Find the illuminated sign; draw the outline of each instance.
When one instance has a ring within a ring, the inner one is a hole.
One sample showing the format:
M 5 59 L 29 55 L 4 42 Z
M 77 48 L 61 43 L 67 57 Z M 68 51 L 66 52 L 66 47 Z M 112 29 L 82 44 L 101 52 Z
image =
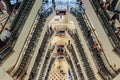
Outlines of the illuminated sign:
M 66 15 L 66 11 L 64 10 L 57 10 L 56 13 L 56 15 Z
M 10 0 L 11 5 L 12 5 L 16 4 L 16 0 Z

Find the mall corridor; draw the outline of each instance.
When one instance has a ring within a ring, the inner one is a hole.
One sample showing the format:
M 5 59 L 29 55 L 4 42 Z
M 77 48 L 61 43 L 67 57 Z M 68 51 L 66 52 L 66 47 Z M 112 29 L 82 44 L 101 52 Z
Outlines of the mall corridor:
M 3 27 L 0 32 L 0 80 L 120 80 L 120 63 L 119 65 L 120 58 L 120 40 L 118 36 L 119 32 L 119 27 L 114 31 L 112 26 L 116 27 L 116 25 L 111 25 L 110 21 L 105 17 L 104 17 L 106 13 L 100 6 L 101 5 L 94 2 L 99 0 L 23 0 L 15 14 L 11 12 L 10 21 L 8 17 L 8 23 L 6 23 L 7 27 Z M 96 7 L 96 3 L 100 7 Z M 5 21 L 2 20 L 2 25 Z M 7 17 L 9 15 L 6 13 Z M 118 21 L 117 25 L 120 22 Z M 99 10 L 95 10 L 98 8 Z M 110 27 L 109 29 L 106 27 Z

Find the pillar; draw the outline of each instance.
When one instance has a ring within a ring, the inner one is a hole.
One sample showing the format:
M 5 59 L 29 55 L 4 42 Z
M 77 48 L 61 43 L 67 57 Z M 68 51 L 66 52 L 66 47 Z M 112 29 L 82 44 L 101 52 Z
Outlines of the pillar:
M 67 11 L 65 16 L 64 14 L 64 23 L 68 23 L 68 15 Z

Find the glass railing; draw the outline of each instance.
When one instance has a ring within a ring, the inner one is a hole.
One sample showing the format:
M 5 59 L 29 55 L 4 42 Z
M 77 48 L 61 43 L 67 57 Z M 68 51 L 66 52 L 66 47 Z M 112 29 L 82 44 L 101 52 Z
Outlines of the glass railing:
M 17 39 L 24 24 L 27 18 L 27 17 L 29 14 L 33 4 L 34 4 L 35 0 L 26 0 L 28 1 L 24 0 L 22 4 L 21 4 L 19 9 L 18 10 L 16 15 L 15 16 L 12 12 L 8 19 L 6 23 L 7 24 L 9 24 L 10 28 L 9 26 L 11 34 L 10 38 L 6 41 L 6 43 L 0 50 L 0 61 L 3 61 L 1 60 L 5 58 L 5 56 L 4 55 L 6 55 L 7 57 L 8 54 L 6 53 L 10 53 L 11 50 L 8 50 L 9 47 L 13 48 Z M 3 52 L 4 54 L 3 56 Z
M 93 29 L 92 34 L 95 35 L 91 37 L 96 40 L 98 43 L 101 49 L 102 49 L 101 44 L 99 40 L 95 31 L 94 30 L 93 26 L 92 26 L 90 21 L 89 20 L 88 16 L 87 16 L 86 12 L 84 12 L 84 16 L 87 18 L 85 18 L 90 25 L 87 27 L 90 28 L 92 31 Z M 105 58 L 103 62 L 105 63 L 103 64 L 107 67 L 106 68 L 111 69 L 109 70 L 113 72 L 111 72 L 114 76 L 114 71 L 116 75 L 116 71 L 111 67 L 107 58 L 104 51 L 102 53 L 104 54 L 101 56 L 105 56 L 103 57 Z M 72 13 L 78 17 L 80 17 L 78 16 L 82 14 L 77 11 L 79 10 L 77 10 L 72 7 L 71 9 Z M 98 52 L 97 54 L 99 54 Z M 107 65 L 108 65 L 109 66 L 107 66 Z
M 103 27 L 107 30 L 108 36 L 112 39 L 110 40 L 113 46 L 117 51 L 119 54 L 120 52 L 120 42 L 118 38 L 115 34 L 114 30 L 113 30 L 111 25 L 110 24 L 109 19 L 110 21 L 110 16 L 106 13 L 108 12 L 103 11 L 101 8 L 99 2 L 98 4 L 98 0 L 92 0 L 90 1 L 93 6 L 93 7 L 96 12 L 96 14 L 99 14 L 100 15 L 99 19 L 102 19 L 99 21 L 102 21 L 103 25 Z M 98 10 L 99 10 L 99 11 L 98 12 Z M 113 25 L 113 27 L 114 27 L 114 26 Z M 111 40 L 112 40 L 113 41 L 111 41 Z

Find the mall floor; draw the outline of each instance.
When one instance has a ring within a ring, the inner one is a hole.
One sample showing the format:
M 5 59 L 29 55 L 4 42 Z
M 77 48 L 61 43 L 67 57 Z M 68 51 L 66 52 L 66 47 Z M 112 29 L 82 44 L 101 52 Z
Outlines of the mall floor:
M 55 12 L 52 13 L 47 19 L 45 23 L 44 29 L 41 37 L 44 37 L 45 32 L 46 34 L 46 28 L 47 30 L 48 26 L 52 25 L 53 30 L 55 27 L 63 25 L 62 29 L 67 28 L 65 27 L 63 26 L 67 26 L 68 29 L 73 30 L 73 33 L 75 29 L 76 30 L 78 31 L 79 37 L 83 46 L 85 52 L 87 56 L 91 67 L 94 73 L 97 80 L 102 80 L 101 76 L 98 73 L 98 71 L 95 63 L 93 58 L 91 54 L 92 54 L 87 43 L 85 38 L 83 34 L 83 32 L 79 27 L 78 23 L 76 19 L 77 18 L 68 12 L 70 11 L 68 11 L 66 16 L 62 16 L 62 19 L 60 16 L 56 16 Z M 95 30 L 95 31 L 98 36 L 100 42 L 107 58 L 111 66 L 116 70 L 120 68 L 120 63 L 119 65 L 120 57 L 117 53 L 113 51 L 113 48 L 108 36 L 107 35 L 100 22 L 92 7 L 92 6 L 89 1 L 90 0 L 83 0 L 83 8 L 85 8 L 85 11 L 89 19 L 92 26 Z M 41 0 L 36 0 L 36 1 L 25 23 L 23 30 L 22 30 L 20 35 L 15 45 L 14 50 L 10 56 L 5 60 L 1 66 L 1 68 L 2 68 L 6 71 L 15 65 L 17 60 L 18 60 L 18 64 L 14 67 L 17 68 L 20 63 L 19 64 L 21 57 L 22 59 L 22 55 L 20 55 L 24 47 L 26 47 L 26 43 L 25 42 L 28 36 L 30 35 L 29 32 L 33 26 L 33 24 L 32 24 L 39 9 L 41 5 L 40 3 L 42 3 Z M 56 58 L 50 71 L 49 80 L 69 80 L 68 78 L 68 74 L 67 72 L 70 68 L 67 61 L 66 60 L 64 57 L 65 57 L 65 55 L 62 56 L 64 56 L 61 60 Z M 75 48 L 74 40 L 69 36 L 67 32 L 66 32 L 64 37 L 58 36 L 57 36 L 54 34 L 51 38 L 51 39 L 47 45 L 53 45 L 60 44 L 64 45 L 68 44 L 69 39 Z M 32 58 L 30 65 L 28 69 L 27 74 L 24 79 L 24 80 L 28 80 L 29 76 L 31 70 L 33 65 L 34 65 L 35 58 Z M 63 4 L 59 6 L 60 2 L 59 1 L 56 7 L 56 11 L 57 9 L 61 9 L 63 10 L 68 8 L 67 5 L 69 4 L 60 3 Z M 40 38 L 37 44 L 39 44 L 36 46 L 35 53 L 33 56 L 34 57 L 36 57 L 39 49 L 39 45 L 41 45 L 42 41 Z M 88 79 L 86 74 L 84 70 L 84 66 L 81 66 L 83 73 L 85 76 L 85 80 L 87 80 Z M 79 10 L 78 7 L 78 3 L 77 5 L 74 3 L 70 3 L 70 5 Z M 51 55 L 54 57 L 56 57 L 57 53 L 53 51 Z M 43 5 L 48 5 L 47 7 L 45 6 L 43 7 L 47 9 L 48 8 L 51 6 L 51 2 L 50 4 L 45 4 Z M 61 74 L 60 70 L 61 68 L 62 69 L 64 73 L 65 71 L 65 75 L 63 74 Z M 73 56 L 71 54 L 68 50 L 67 54 L 71 57 Z M 77 63 L 81 64 L 83 62 L 79 59 L 78 58 L 79 62 Z M 37 21 L 33 23 L 35 24 L 34 25 L 38 22 Z M 37 74 L 38 78 L 40 73 Z M 77 49 L 75 49 L 75 50 L 77 54 Z M 103 60 L 105 59 L 103 56 Z M 80 12 L 83 13 L 83 11 Z M 76 72 L 78 71 L 76 70 L 75 70 Z M 120 78 L 116 79 L 119 80 L 119 79 Z M 57 22 L 56 20 L 57 18 Z M 19 57 L 19 60 L 18 59 Z M 44 61 L 43 62 L 44 64 Z M 60 68 L 59 67 L 60 65 Z

